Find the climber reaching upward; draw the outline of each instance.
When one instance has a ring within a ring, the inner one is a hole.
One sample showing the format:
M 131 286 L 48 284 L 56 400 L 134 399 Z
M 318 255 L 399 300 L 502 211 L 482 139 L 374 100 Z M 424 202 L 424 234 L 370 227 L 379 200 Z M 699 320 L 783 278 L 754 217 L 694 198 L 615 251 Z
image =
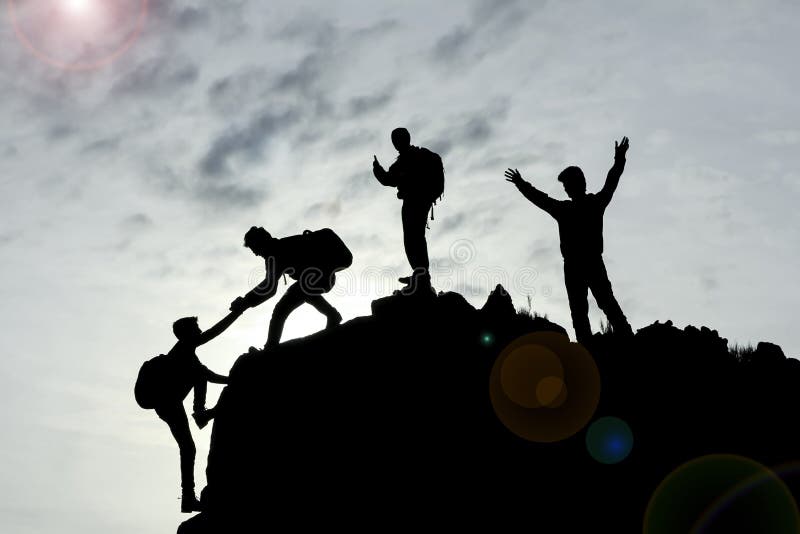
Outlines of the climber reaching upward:
M 599 307 L 605 313 L 615 333 L 631 334 L 632 330 L 613 293 L 603 259 L 603 217 L 617 187 L 625 166 L 629 140 L 624 136 L 621 142 L 615 142 L 615 161 L 608 173 L 604 186 L 597 194 L 587 193 L 585 176 L 579 167 L 571 166 L 563 170 L 558 177 L 570 199 L 564 201 L 554 199 L 525 181 L 517 169 L 508 169 L 505 173 L 506 180 L 514 184 L 527 199 L 553 217 L 558 223 L 566 286 L 576 337 L 581 343 L 591 338 L 591 330 L 588 315 L 587 290 L 591 289 Z

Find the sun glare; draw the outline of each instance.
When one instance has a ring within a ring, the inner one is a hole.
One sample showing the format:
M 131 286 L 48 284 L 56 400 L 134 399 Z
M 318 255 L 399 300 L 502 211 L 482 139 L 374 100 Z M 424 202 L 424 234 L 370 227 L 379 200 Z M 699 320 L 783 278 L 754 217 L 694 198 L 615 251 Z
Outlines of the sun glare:
M 112 2 L 101 0 L 7 0 L 10 18 L 17 38 L 36 58 L 57 68 L 69 70 L 92 70 L 108 65 L 134 45 L 143 29 L 147 20 L 149 0 L 116 0 Z
M 66 10 L 70 13 L 74 15 L 84 15 L 88 13 L 91 9 L 92 0 L 63 0 Z

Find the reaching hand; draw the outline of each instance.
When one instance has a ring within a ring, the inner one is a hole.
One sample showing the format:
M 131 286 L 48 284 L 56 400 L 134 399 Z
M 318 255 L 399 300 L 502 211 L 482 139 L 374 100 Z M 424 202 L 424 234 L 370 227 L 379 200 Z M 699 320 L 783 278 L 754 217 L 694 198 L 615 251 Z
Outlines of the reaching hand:
M 629 149 L 629 139 L 624 136 L 620 142 L 615 142 L 615 158 L 625 158 L 627 150 Z
M 237 297 L 231 304 L 229 309 L 233 312 L 243 312 L 247 307 L 244 297 Z
M 510 182 L 517 186 L 518 186 L 524 183 L 524 180 L 518 170 L 509 168 L 505 172 L 504 176 L 506 177 L 506 181 Z
M 377 158 L 374 154 L 373 168 L 374 172 L 381 172 L 384 170 L 382 166 L 377 159 Z

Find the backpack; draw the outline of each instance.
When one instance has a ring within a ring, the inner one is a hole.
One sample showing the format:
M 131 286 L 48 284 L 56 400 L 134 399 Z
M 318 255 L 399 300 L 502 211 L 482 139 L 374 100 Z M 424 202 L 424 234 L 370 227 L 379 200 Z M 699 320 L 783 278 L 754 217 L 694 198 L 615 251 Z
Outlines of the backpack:
M 443 164 L 441 157 L 434 152 L 426 148 L 420 148 L 418 152 L 421 165 L 424 170 L 425 181 L 423 185 L 423 193 L 426 199 L 431 201 L 432 204 L 436 204 L 443 197 L 445 186 L 445 176 Z
M 153 409 L 159 405 L 164 396 L 167 377 L 169 373 L 169 361 L 166 355 L 161 354 L 144 362 L 140 368 L 134 388 L 134 394 L 137 404 L 144 409 Z
M 306 271 L 310 269 L 320 270 L 326 277 L 332 275 L 351 266 L 353 259 L 352 253 L 338 235 L 328 227 L 320 230 L 313 231 L 307 230 L 301 235 L 291 236 L 280 240 L 286 257 L 286 264 L 293 269 L 292 278 L 297 279 Z

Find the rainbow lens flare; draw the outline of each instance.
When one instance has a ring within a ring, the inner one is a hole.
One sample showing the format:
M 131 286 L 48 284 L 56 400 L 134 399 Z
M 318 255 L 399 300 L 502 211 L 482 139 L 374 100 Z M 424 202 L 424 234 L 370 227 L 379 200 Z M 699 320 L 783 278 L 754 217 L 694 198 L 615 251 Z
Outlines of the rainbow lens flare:
M 688 462 L 666 477 L 655 491 L 646 509 L 643 534 L 673 534 L 677 532 L 708 534 L 739 532 L 746 533 L 797 534 L 800 530 L 800 516 L 795 502 L 787 486 L 772 470 L 750 459 L 733 455 L 709 455 Z

